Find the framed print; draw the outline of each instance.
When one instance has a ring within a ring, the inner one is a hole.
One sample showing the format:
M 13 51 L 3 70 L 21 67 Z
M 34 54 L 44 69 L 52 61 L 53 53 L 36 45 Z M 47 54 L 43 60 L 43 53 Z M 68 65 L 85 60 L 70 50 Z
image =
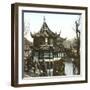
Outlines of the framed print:
M 11 56 L 11 85 L 16 87 L 23 86 L 52 85 L 60 84 L 81 83 L 86 83 L 87 81 L 87 7 L 73 6 L 52 5 L 34 4 L 16 3 L 11 5 Z

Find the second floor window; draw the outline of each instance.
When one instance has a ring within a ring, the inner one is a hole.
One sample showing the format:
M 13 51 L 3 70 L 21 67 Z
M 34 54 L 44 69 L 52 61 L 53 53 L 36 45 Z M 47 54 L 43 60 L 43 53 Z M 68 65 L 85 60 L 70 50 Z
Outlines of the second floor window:
M 50 39 L 50 45 L 53 45 L 53 39 Z

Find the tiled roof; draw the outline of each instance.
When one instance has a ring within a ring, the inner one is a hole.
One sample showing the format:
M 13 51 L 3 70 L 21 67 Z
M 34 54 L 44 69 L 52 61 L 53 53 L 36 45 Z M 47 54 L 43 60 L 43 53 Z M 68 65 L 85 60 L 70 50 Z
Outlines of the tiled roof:
M 57 35 L 49 29 L 49 28 L 46 22 L 44 22 L 39 32 L 32 34 L 31 32 L 31 36 L 34 37 L 41 37 L 39 36 L 46 37 L 56 37 Z

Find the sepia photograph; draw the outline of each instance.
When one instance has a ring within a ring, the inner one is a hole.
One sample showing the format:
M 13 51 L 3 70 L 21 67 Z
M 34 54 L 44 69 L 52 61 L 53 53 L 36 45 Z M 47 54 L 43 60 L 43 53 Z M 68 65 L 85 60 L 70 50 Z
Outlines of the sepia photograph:
M 54 76 L 65 76 L 76 75 L 80 75 L 80 41 L 81 23 L 81 19 L 82 19 L 80 14 L 66 14 L 60 13 L 62 14 L 58 14 L 50 13 L 52 14 L 44 13 L 33 13 L 29 11 L 28 12 L 24 12 L 24 77 L 37 77 Z
M 16 4 L 12 4 L 12 12 L 11 16 L 12 22 L 12 53 L 11 72 L 12 86 L 27 86 L 46 85 L 50 85 L 76 83 L 86 83 L 87 81 L 87 7 L 66 6 L 54 5 L 34 4 L 14 3 Z

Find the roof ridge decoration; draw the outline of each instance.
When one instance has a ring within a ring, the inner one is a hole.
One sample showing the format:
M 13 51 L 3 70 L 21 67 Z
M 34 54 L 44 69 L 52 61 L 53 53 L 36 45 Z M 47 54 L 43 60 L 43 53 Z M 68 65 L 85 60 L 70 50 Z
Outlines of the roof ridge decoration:
M 40 32 L 44 32 L 42 31 L 47 30 L 45 31 L 50 30 L 46 22 L 46 19 L 44 15 L 43 20 L 43 24 L 40 30 Z
M 46 19 L 44 15 L 43 20 L 43 22 L 46 22 Z

